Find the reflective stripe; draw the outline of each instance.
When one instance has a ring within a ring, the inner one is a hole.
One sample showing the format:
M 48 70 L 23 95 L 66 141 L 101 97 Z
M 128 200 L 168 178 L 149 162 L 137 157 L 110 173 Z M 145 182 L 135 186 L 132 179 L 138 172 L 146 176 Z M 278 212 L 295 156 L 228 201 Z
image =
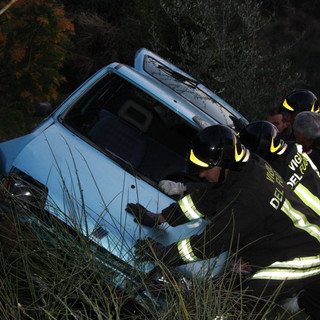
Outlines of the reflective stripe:
M 320 175 L 319 171 L 317 167 L 308 155 L 304 152 L 303 151 L 303 146 L 299 144 L 296 144 L 297 151 L 301 154 L 304 159 L 306 159 L 312 168 L 316 173 L 318 176 L 319 178 L 320 176 Z
M 320 274 L 320 255 L 316 256 L 306 257 L 296 258 L 290 261 L 278 262 L 273 263 L 268 267 L 255 273 L 252 277 L 252 279 L 261 279 L 284 280 L 291 280 L 300 279 Z
M 276 146 L 274 146 L 274 137 L 272 137 L 271 142 L 271 144 L 270 149 L 271 153 L 275 153 L 281 146 L 281 143 L 280 143 Z
M 290 269 L 286 270 L 279 269 L 275 269 L 269 270 L 267 269 L 259 271 L 251 277 L 253 278 L 251 279 L 260 279 L 281 280 L 294 280 L 301 279 L 320 274 L 320 268 L 316 268 L 318 269 L 303 271 L 298 271 Z
M 297 186 L 294 190 L 294 191 L 303 202 L 315 212 L 320 216 L 320 199 L 316 196 L 312 194 L 309 190 L 300 183 Z
M 320 230 L 319 226 L 312 224 L 309 223 L 305 215 L 299 211 L 293 208 L 288 200 L 286 199 L 281 209 L 293 222 L 295 226 L 296 227 L 305 231 L 315 238 L 319 241 L 320 241 Z
M 288 103 L 286 99 L 283 101 L 283 106 L 287 109 L 291 111 L 295 111 L 294 110 Z
M 201 167 L 209 167 L 209 164 L 202 161 L 196 157 L 193 151 L 193 149 L 191 149 L 190 154 L 189 160 L 195 164 Z
M 319 107 L 318 105 L 315 109 L 315 102 L 312 106 L 311 111 L 312 112 L 318 113 L 319 111 Z
M 293 260 L 280 262 L 278 260 L 269 266 L 261 270 L 256 272 L 252 277 L 252 279 L 259 279 L 282 280 L 291 280 L 300 279 L 320 274 L 320 255 L 315 256 L 294 258 Z M 320 230 L 319 226 L 309 223 L 305 215 L 301 212 L 293 208 L 288 200 L 286 198 L 281 209 L 293 222 L 294 226 L 300 229 L 306 231 L 310 235 L 315 238 L 320 242 Z
M 197 261 L 202 260 L 199 258 L 193 253 L 190 241 L 190 238 L 186 238 L 188 239 L 181 240 L 177 242 L 178 251 L 182 259 L 183 260 L 188 263 Z
M 183 213 L 184 213 L 188 220 L 193 220 L 198 219 L 204 217 L 204 215 L 199 212 L 195 207 L 190 195 L 188 195 L 179 200 L 178 203 L 179 205 Z
M 294 191 L 304 203 L 320 216 L 320 200 L 317 196 L 313 194 L 304 186 L 300 183 L 299 183 L 295 189 L 294 190 Z M 315 166 L 313 162 L 307 154 L 303 152 L 303 148 L 301 144 L 296 144 L 297 151 L 301 154 L 301 155 L 308 163 L 315 172 L 320 177 L 318 168 Z
M 319 178 L 320 176 L 320 175 L 319 171 L 317 167 L 308 155 L 304 152 L 303 151 L 302 155 L 309 163 L 312 168 L 318 176 Z M 302 146 L 301 147 L 302 149 Z
M 245 154 L 245 149 L 241 144 L 241 150 L 240 155 L 238 152 L 236 142 L 234 142 L 235 157 L 235 161 L 238 162 L 242 160 L 244 158 Z M 234 141 L 236 141 L 236 139 L 234 136 Z
M 284 145 L 283 145 L 282 149 L 278 152 L 277 153 L 278 155 L 282 155 L 287 149 L 288 145 L 286 144 Z
M 316 255 L 318 256 L 304 257 L 302 257 L 296 258 L 290 261 L 280 261 L 282 262 L 277 261 L 270 265 L 273 267 L 283 267 L 298 268 L 302 268 L 311 267 L 320 266 L 320 255 Z

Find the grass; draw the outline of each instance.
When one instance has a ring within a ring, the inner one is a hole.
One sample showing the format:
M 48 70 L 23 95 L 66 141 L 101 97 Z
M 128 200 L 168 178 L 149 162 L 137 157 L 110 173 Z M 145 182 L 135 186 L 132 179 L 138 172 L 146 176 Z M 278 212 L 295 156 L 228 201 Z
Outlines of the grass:
M 82 237 L 70 236 L 69 230 L 57 225 L 49 231 L 41 225 L 35 225 L 39 220 L 32 221 L 24 213 L 19 215 L 7 213 L 2 210 L 0 229 L 1 252 L 0 257 L 1 261 L 0 282 L 1 287 L 0 296 L 0 319 L 7 319 L 135 319 L 139 319 L 143 316 L 148 314 L 148 310 L 120 287 L 116 287 L 113 282 L 118 273 L 107 267 L 98 260 L 91 243 Z
M 4 320 L 35 319 L 47 320 L 56 319 L 98 320 L 111 319 L 179 319 L 183 320 L 200 319 L 246 319 L 250 320 L 263 319 L 263 315 L 270 314 L 266 319 L 307 319 L 305 314 L 290 315 L 275 306 L 271 300 L 266 303 L 264 309 L 260 309 L 257 298 L 252 297 L 242 290 L 231 290 L 236 280 L 236 274 L 232 268 L 226 268 L 225 273 L 219 278 L 187 278 L 160 263 L 152 272 L 146 275 L 133 270 L 96 246 L 87 238 L 73 231 L 54 218 L 47 217 L 46 213 L 33 210 L 14 201 L 10 205 L 2 203 L 0 207 L 0 243 L 1 247 L 0 258 L 0 318 Z M 243 307 L 249 300 L 251 307 L 247 309 Z M 227 318 L 219 317 L 228 314 Z

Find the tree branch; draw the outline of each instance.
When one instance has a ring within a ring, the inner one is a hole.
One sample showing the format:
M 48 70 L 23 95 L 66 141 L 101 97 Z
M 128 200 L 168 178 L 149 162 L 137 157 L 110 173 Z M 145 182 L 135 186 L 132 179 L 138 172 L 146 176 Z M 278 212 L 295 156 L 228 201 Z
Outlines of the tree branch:
M 0 15 L 1 15 L 7 10 L 16 2 L 19 0 L 11 0 L 4 8 L 0 10 Z

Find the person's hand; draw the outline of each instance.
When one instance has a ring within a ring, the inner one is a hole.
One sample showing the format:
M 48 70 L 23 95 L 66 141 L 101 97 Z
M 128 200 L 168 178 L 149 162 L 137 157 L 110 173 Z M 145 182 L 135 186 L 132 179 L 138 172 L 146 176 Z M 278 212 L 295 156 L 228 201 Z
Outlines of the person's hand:
M 151 261 L 157 258 L 157 247 L 162 246 L 161 244 L 154 240 L 150 238 L 146 238 L 148 239 L 138 239 L 135 244 L 134 246 L 135 250 L 135 260 L 138 262 Z
M 179 182 L 175 182 L 170 180 L 161 180 L 158 185 L 159 189 L 168 195 L 172 196 L 173 195 L 178 195 L 182 196 L 185 191 L 186 191 L 186 187 L 183 183 Z
M 158 218 L 158 215 L 153 213 L 149 211 L 144 207 L 138 203 L 134 204 L 132 203 L 128 203 L 126 209 L 125 208 L 126 211 L 134 216 L 134 221 L 141 225 L 152 227 L 159 225 L 161 223 Z

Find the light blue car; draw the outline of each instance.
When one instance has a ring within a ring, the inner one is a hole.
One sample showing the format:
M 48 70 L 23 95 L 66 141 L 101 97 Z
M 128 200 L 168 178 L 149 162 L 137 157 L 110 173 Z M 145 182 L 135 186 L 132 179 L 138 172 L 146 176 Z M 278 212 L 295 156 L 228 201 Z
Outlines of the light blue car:
M 72 94 L 32 132 L 26 135 L 0 144 L 0 155 L 1 173 L 12 196 L 43 208 L 72 228 L 77 230 L 111 254 L 127 268 L 147 273 L 155 266 L 150 263 L 135 263 L 133 246 L 138 238 L 151 237 L 166 245 L 202 231 L 206 222 L 200 219 L 178 227 L 171 227 L 165 224 L 153 229 L 135 223 L 132 216 L 125 211 L 127 203 L 139 203 L 152 212 L 159 212 L 175 200 L 159 190 L 158 185 L 160 180 L 187 175 L 186 159 L 192 138 L 202 127 L 219 123 L 234 127 L 230 115 L 246 123 L 246 119 L 218 96 L 191 77 L 165 60 L 146 49 L 140 49 L 136 54 L 134 67 L 118 63 L 113 63 L 103 68 L 86 81 Z M 210 268 L 213 277 L 220 273 L 226 253 L 214 259 L 178 267 L 181 274 L 200 273 Z M 41 187 L 43 194 L 36 196 L 30 190 L 33 184 Z

